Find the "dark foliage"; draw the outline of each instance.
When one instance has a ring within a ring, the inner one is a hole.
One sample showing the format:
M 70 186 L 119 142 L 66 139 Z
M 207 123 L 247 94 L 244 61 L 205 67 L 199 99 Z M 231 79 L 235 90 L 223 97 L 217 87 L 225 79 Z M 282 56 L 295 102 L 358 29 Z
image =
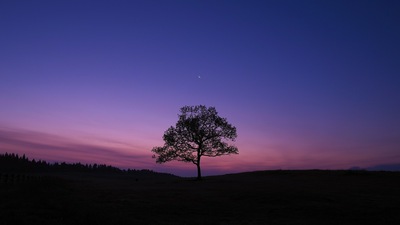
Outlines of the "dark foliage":
M 72 164 L 63 162 L 61 163 L 52 163 L 52 164 L 42 160 L 28 159 L 25 155 L 21 156 L 17 154 L 13 153 L 7 153 L 3 154 L 0 154 L 0 172 L 5 173 L 24 173 L 28 172 L 32 173 L 37 172 L 89 172 L 102 173 L 125 174 L 139 175 L 161 174 L 150 170 L 143 169 L 141 170 L 137 170 L 133 169 L 123 170 L 109 165 L 101 164 L 90 164 L 72 163 Z M 165 174 L 166 175 L 174 176 L 175 175 Z
M 214 157 L 232 154 L 238 154 L 238 148 L 225 142 L 226 140 L 235 141 L 237 136 L 236 129 L 234 126 L 227 122 L 227 119 L 219 116 L 215 108 L 200 105 L 198 106 L 185 106 L 180 109 L 181 113 L 175 127 L 171 126 L 163 135 L 163 139 L 165 143 L 163 147 L 154 147 L 152 150 L 157 163 L 163 163 L 174 160 L 192 163 L 197 165 L 198 179 L 201 179 L 201 173 L 200 164 L 202 156 L 209 157 Z

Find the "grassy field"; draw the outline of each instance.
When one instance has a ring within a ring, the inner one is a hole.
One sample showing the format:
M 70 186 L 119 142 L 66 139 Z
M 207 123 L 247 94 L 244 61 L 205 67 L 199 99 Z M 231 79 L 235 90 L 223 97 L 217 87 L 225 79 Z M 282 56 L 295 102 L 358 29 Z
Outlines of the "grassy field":
M 93 224 L 197 224 L 201 225 L 234 224 L 380 224 L 400 224 L 400 173 L 349 171 L 265 171 L 209 177 L 201 181 L 178 178 L 138 178 L 126 176 L 83 174 L 59 174 L 47 175 L 40 179 L 14 184 L 0 184 L 0 224 L 80 224 L 84 225 Z

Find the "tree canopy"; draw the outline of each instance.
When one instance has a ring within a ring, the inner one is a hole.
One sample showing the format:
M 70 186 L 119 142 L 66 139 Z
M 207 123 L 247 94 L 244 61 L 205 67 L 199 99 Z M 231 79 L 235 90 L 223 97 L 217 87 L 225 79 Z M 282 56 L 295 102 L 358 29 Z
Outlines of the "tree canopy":
M 202 156 L 213 157 L 232 154 L 238 154 L 238 148 L 225 142 L 226 140 L 235 141 L 237 135 L 235 127 L 228 123 L 226 118 L 220 117 L 214 107 L 207 107 L 203 105 L 197 106 L 185 106 L 180 109 L 179 119 L 174 127 L 172 126 L 166 130 L 163 136 L 164 146 L 160 147 L 155 147 L 151 150 L 156 154 L 152 156 L 155 158 L 157 163 L 163 163 L 174 160 L 194 163 L 197 167 L 198 179 L 201 179 L 201 171 L 200 164 Z

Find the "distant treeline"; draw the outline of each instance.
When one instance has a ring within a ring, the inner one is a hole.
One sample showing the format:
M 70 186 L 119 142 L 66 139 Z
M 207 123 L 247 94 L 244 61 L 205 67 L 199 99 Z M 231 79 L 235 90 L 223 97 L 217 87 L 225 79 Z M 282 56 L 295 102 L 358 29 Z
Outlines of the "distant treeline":
M 123 170 L 109 165 L 101 164 L 91 164 L 71 163 L 73 164 L 63 162 L 61 163 L 49 163 L 45 161 L 41 160 L 29 159 L 25 155 L 19 156 L 18 154 L 10 153 L 6 153 L 4 154 L 0 154 L 0 172 L 24 173 L 31 172 L 94 172 L 109 173 L 142 174 L 160 174 L 151 170 L 144 169 L 140 170 L 131 170 L 133 169 Z

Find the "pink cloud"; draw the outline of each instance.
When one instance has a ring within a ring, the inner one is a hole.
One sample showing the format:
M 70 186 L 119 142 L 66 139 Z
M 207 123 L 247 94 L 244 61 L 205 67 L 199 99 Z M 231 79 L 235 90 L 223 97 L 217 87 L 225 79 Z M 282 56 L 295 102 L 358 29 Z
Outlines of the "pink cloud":
M 25 154 L 31 158 L 40 159 L 52 162 L 60 161 L 88 163 L 109 164 L 120 167 L 129 168 L 146 169 L 152 167 L 154 163 L 151 158 L 151 154 L 144 154 L 142 150 L 128 144 L 115 141 L 101 141 L 109 144 L 101 144 L 94 141 L 90 142 L 85 142 L 81 140 L 76 140 L 41 132 L 18 129 L 10 129 L 0 128 L 0 152 L 12 152 L 20 154 Z
M 242 135 L 235 144 L 239 149 L 239 155 L 233 155 L 214 158 L 203 157 L 202 162 L 202 169 L 203 175 L 212 175 L 259 170 L 280 169 L 347 169 L 354 166 L 367 167 L 379 164 L 398 163 L 400 159 L 398 152 L 399 143 L 398 139 L 390 137 L 384 138 L 372 138 L 365 140 L 354 137 L 329 136 L 327 137 L 307 135 L 301 136 L 290 136 L 286 138 L 267 139 L 260 136 L 249 136 Z M 162 139 L 153 138 L 133 140 L 134 144 L 111 136 L 106 138 L 99 135 L 75 135 L 73 139 L 69 136 L 51 134 L 47 132 L 43 132 L 7 127 L 2 126 L 0 130 L 0 153 L 10 152 L 25 154 L 30 158 L 40 159 L 52 162 L 73 162 L 106 164 L 126 169 L 151 169 L 156 171 L 172 173 L 183 176 L 196 176 L 196 167 L 192 164 L 173 161 L 163 164 L 156 164 L 150 151 L 152 147 L 162 144 Z

